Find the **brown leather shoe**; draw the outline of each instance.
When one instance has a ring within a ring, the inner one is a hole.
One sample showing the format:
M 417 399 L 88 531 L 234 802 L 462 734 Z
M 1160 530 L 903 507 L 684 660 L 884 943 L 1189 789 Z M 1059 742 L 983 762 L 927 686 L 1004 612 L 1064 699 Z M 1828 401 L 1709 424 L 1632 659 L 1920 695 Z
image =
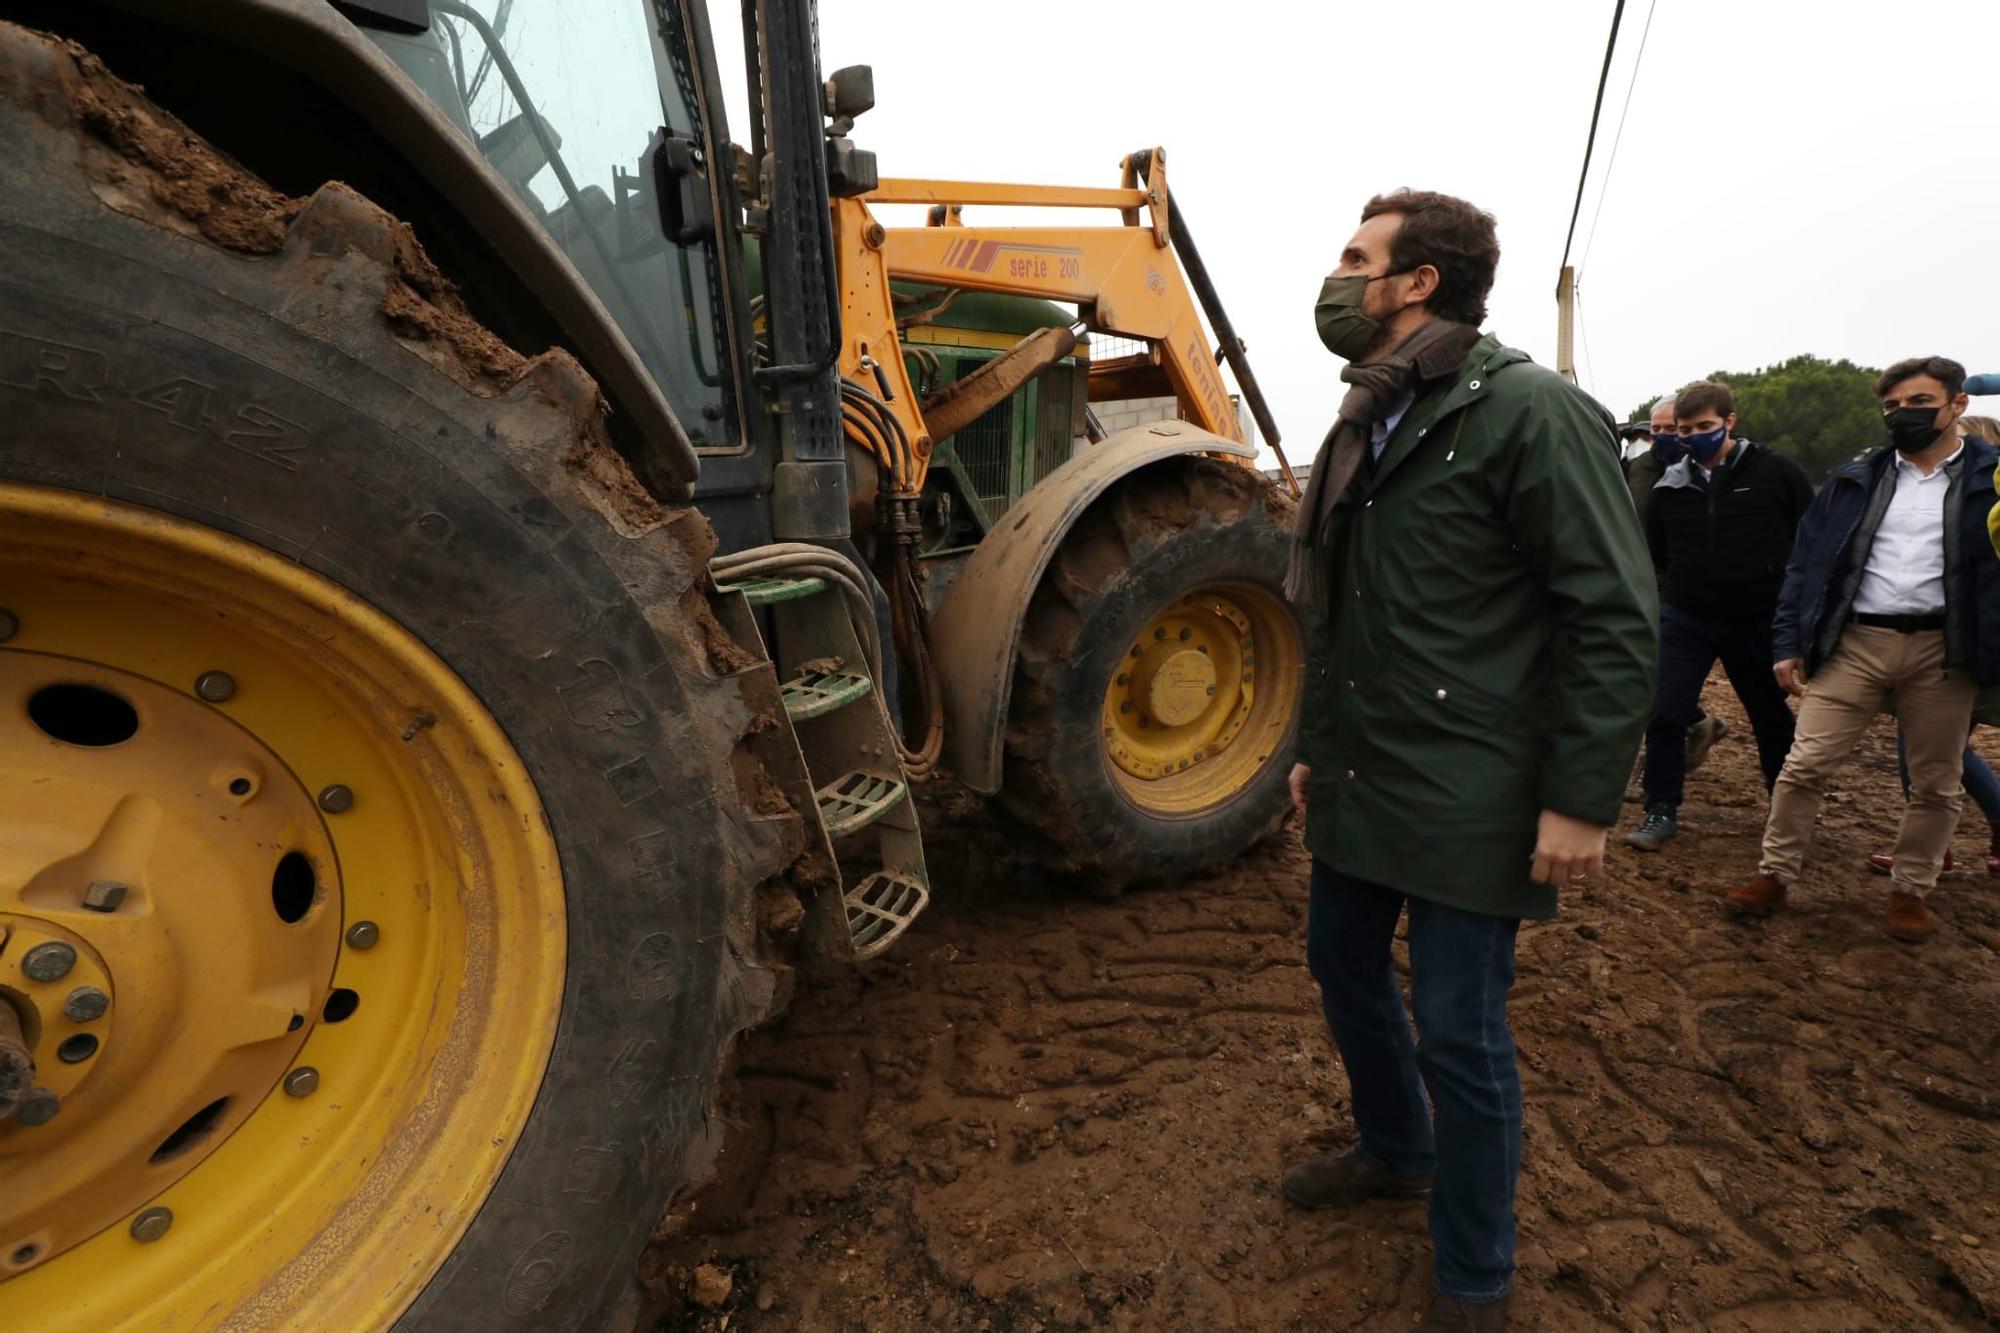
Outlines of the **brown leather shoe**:
M 1464 1302 L 1440 1293 L 1435 1294 L 1422 1320 L 1416 1327 L 1418 1333 L 1500 1333 L 1508 1327 L 1508 1309 L 1511 1293 L 1493 1301 L 1481 1302 Z
M 1867 855 L 1867 863 L 1872 872 L 1886 876 L 1893 872 L 1894 858 L 1892 853 L 1875 853 Z M 1988 856 L 1988 874 L 2000 874 L 2000 844 L 1996 842 L 1996 847 Z M 1941 866 L 1941 873 L 1951 873 L 1954 868 L 1952 853 L 1948 848 Z
M 1757 918 L 1767 917 L 1786 902 L 1786 887 L 1774 876 L 1760 872 L 1746 883 L 1728 893 L 1724 900 L 1725 909 L 1740 917 Z
M 1922 896 L 1894 890 L 1889 897 L 1889 907 L 1883 923 L 1884 930 L 1892 937 L 1902 942 L 1914 944 L 1923 942 L 1935 933 L 1936 923 Z
M 1283 1175 L 1282 1190 L 1288 1200 L 1307 1209 L 1349 1208 L 1371 1198 L 1409 1198 L 1425 1196 L 1432 1187 L 1432 1175 L 1407 1176 L 1394 1173 L 1362 1157 L 1357 1151 L 1338 1156 L 1313 1158 L 1292 1167 Z

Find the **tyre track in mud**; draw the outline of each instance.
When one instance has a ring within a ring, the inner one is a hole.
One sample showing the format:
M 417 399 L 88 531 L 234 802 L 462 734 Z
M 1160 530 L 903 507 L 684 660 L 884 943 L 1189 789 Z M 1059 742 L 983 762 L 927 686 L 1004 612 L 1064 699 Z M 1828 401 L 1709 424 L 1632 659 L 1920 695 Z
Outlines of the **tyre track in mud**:
M 1306 858 L 1290 834 L 1215 876 L 1100 902 L 1009 861 L 1005 836 L 962 813 L 931 824 L 939 901 L 888 961 L 804 987 L 790 1015 L 746 1044 L 733 1172 L 699 1205 L 702 1233 L 656 1244 L 647 1269 L 665 1328 L 1042 1329 L 1075 1328 L 1405 1328 L 1425 1294 L 1430 1266 L 1421 1205 L 1384 1203 L 1340 1216 L 1287 1208 L 1275 1185 L 1286 1160 L 1348 1143 L 1346 1088 L 1303 963 Z M 1859 859 L 1889 841 L 1897 813 L 1892 731 L 1880 722 L 1826 807 L 1821 837 L 1793 909 L 1760 926 L 1724 921 L 1715 898 L 1753 870 L 1763 807 L 1749 733 L 1726 689 L 1712 681 L 1708 702 L 1737 728 L 1690 783 L 1684 836 L 1654 857 L 1615 845 L 1604 881 L 1570 895 L 1560 920 L 1523 929 L 1513 1013 L 1527 1100 L 1516 1318 L 1523 1328 L 2000 1328 L 2000 1113 L 1993 1074 L 2000 1052 L 2000 881 L 1983 875 L 1984 824 L 1969 811 L 1935 902 L 1945 926 L 1926 947 L 1900 947 L 1876 927 L 1887 887 Z M 690 1270 L 704 1262 L 731 1273 L 731 1294 L 709 1309 L 682 1300 Z

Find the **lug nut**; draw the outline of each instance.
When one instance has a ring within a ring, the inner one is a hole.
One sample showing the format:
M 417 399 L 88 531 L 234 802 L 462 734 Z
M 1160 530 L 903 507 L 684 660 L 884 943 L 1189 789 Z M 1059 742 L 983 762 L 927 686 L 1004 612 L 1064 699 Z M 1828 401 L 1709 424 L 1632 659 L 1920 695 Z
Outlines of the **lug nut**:
M 380 934 L 377 924 L 369 920 L 362 920 L 354 923 L 345 933 L 346 942 L 351 948 L 362 951 L 370 950 L 378 942 Z
M 121 882 L 110 880 L 95 880 L 88 885 L 84 896 L 83 905 L 90 910 L 107 913 L 117 910 L 128 892 L 128 886 Z
M 23 1098 L 15 1114 L 16 1123 L 26 1127 L 39 1127 L 54 1119 L 60 1108 L 60 1100 L 55 1093 L 44 1087 L 35 1087 Z
M 230 699 L 236 691 L 236 682 L 228 673 L 216 670 L 202 672 L 196 679 L 195 688 L 198 697 L 208 702 L 219 703 Z
M 76 951 L 70 944 L 59 941 L 51 941 L 32 947 L 23 957 L 21 966 L 24 974 L 35 982 L 50 982 L 58 980 L 69 973 L 76 961 Z
M 284 1079 L 282 1085 L 286 1094 L 294 1098 L 302 1098 L 312 1095 L 317 1089 L 319 1078 L 317 1070 L 309 1065 L 292 1070 Z
M 171 1209 L 161 1206 L 155 1206 L 144 1210 L 135 1216 L 130 1226 L 130 1235 L 140 1243 L 149 1243 L 157 1241 L 166 1235 L 172 1224 L 173 1216 Z
M 19 621 L 13 613 L 0 607 L 0 642 L 5 642 L 12 639 L 19 629 Z
M 329 785 L 322 789 L 317 798 L 317 803 L 324 812 L 335 814 L 342 813 L 350 809 L 353 803 L 353 793 L 346 785 L 336 783 Z
M 65 1001 L 62 1012 L 71 1021 L 82 1023 L 91 1022 L 101 1017 L 108 1011 L 110 1000 L 106 993 L 94 986 L 80 986 L 72 991 Z

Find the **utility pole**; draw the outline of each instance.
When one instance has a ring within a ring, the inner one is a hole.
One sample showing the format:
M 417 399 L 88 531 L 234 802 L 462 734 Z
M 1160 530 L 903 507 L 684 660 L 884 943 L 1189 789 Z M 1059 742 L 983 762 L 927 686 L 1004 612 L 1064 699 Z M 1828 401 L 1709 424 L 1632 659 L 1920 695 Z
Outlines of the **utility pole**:
M 1558 309 L 1558 322 L 1555 369 L 1573 384 L 1578 382 L 1574 359 L 1574 321 L 1575 303 L 1574 266 L 1564 265 L 1560 270 L 1558 284 L 1555 292 Z

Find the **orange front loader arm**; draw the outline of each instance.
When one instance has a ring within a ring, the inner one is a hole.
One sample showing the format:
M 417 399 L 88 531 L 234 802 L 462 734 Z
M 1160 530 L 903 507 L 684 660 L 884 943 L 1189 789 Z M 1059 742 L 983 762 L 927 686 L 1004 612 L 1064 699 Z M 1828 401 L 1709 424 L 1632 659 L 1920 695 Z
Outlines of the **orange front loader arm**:
M 1175 255 L 1162 156 L 1157 149 L 1126 161 L 1127 188 L 1093 189 L 888 179 L 863 198 L 834 200 L 834 228 L 842 290 L 842 374 L 883 400 L 907 440 L 881 440 L 882 430 L 849 427 L 886 464 L 893 490 L 910 495 L 921 489 L 934 441 L 904 366 L 890 286 L 891 278 L 941 287 L 1029 296 L 1075 304 L 1088 330 L 1145 340 L 1150 348 L 1144 356 L 1091 368 L 1094 382 L 1112 384 L 1165 380 L 1187 420 L 1216 435 L 1241 442 L 1245 437 L 1181 265 Z M 966 227 L 955 223 L 959 207 L 973 204 L 1118 210 L 1126 225 L 1110 227 Z M 934 216 L 952 223 L 918 228 L 885 228 L 871 215 L 868 203 L 933 204 Z M 1240 382 L 1255 387 L 1224 319 L 1214 318 Z M 1257 395 L 1252 398 L 1268 442 L 1277 447 L 1278 435 Z M 1135 159 L 1144 157 L 1147 187 L 1136 185 Z M 1151 211 L 1151 225 L 1137 224 L 1141 208 Z M 1092 397 L 1137 396 L 1116 391 Z

